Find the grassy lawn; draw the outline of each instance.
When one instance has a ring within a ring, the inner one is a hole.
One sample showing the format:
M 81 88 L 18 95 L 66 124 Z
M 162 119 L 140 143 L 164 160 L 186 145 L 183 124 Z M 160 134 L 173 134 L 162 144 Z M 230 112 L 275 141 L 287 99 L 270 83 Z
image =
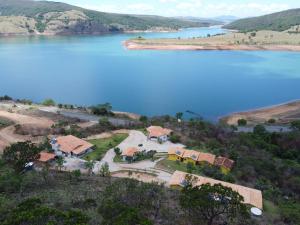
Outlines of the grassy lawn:
M 268 215 L 273 220 L 279 219 L 280 218 L 279 214 L 280 215 L 278 206 L 277 206 L 272 202 L 268 200 L 264 200 L 263 204 L 264 206 L 264 210 Z
M 100 139 L 92 140 L 88 141 L 96 146 L 96 147 L 94 151 L 88 154 L 83 158 L 86 160 L 101 160 L 109 149 L 113 148 L 117 146 L 128 137 L 128 134 L 116 134 L 109 138 Z
M 172 173 L 176 171 L 176 170 L 180 171 L 187 172 L 187 164 L 186 164 L 182 162 L 179 163 L 175 161 L 167 160 L 169 159 L 165 159 L 163 160 L 158 162 L 156 165 L 157 168 L 160 169 L 168 171 Z M 193 173 L 196 174 L 197 174 L 197 170 L 194 170 Z

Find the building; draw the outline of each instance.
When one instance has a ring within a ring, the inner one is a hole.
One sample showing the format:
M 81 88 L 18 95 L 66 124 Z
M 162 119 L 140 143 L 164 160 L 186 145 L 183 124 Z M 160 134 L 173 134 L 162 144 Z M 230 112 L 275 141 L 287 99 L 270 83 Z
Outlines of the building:
M 132 162 L 136 159 L 137 153 L 139 152 L 137 148 L 133 147 L 129 147 L 131 148 L 128 148 L 123 151 L 122 152 L 121 156 L 122 156 L 123 161 L 127 161 Z
M 151 126 L 147 128 L 148 135 L 148 139 L 154 139 L 158 141 L 159 142 L 165 142 L 169 140 L 169 136 L 171 135 L 172 131 L 172 130 L 160 127 L 161 126 Z
M 53 150 L 54 150 L 56 155 L 60 156 L 62 155 L 66 156 L 71 157 L 71 156 L 80 157 L 87 153 L 92 151 L 94 146 L 90 143 L 74 136 L 70 135 L 66 136 L 62 136 L 57 138 L 53 138 L 50 142 L 51 145 Z
M 38 155 L 40 155 L 39 159 L 36 160 L 35 164 L 39 166 L 43 166 L 50 165 L 53 163 L 54 163 L 56 156 L 54 153 L 42 152 Z
M 181 161 L 185 163 L 191 162 L 192 163 L 195 165 L 206 163 L 211 164 L 209 165 L 214 165 L 214 163 L 216 156 L 212 154 L 208 153 L 204 153 L 199 151 L 183 149 L 184 148 L 177 147 L 179 148 L 173 148 L 169 149 L 168 154 L 168 160 L 177 161 Z
M 243 186 L 230 183 L 217 180 L 205 177 L 195 175 L 186 173 L 180 171 L 176 171 L 172 176 L 169 183 L 170 187 L 174 188 L 179 189 L 183 188 L 186 184 L 186 176 L 188 175 L 192 175 L 195 180 L 195 186 L 200 186 L 204 184 L 209 184 L 213 185 L 216 184 L 220 184 L 226 187 L 228 187 L 237 192 L 242 196 L 244 197 L 244 203 L 247 204 L 251 205 L 260 209 L 264 208 L 263 207 L 263 203 L 262 192 L 259 190 L 254 189 Z
M 183 148 L 178 147 L 176 148 L 170 148 L 168 151 L 168 160 L 177 161 L 183 161 L 183 155 L 185 151 Z
M 216 157 L 215 155 L 209 153 L 205 153 L 201 152 L 200 151 L 199 156 L 197 161 L 199 165 L 200 164 L 206 163 L 210 165 L 214 165 L 214 164 Z
M 225 157 L 222 157 L 220 156 L 215 159 L 214 165 L 220 167 L 220 168 L 222 172 L 222 173 L 227 174 L 230 172 L 234 164 L 234 161 Z
M 195 165 L 197 164 L 200 153 L 200 152 L 192 150 L 185 150 L 182 157 L 183 158 L 183 162 L 186 163 L 193 163 Z

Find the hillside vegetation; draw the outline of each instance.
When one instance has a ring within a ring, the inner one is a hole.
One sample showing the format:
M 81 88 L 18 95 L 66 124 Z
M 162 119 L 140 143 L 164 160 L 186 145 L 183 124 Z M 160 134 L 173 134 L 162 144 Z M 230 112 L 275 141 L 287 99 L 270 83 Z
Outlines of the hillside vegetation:
M 237 20 L 225 26 L 224 27 L 228 29 L 234 29 L 242 31 L 266 30 L 281 31 L 287 30 L 297 25 L 300 25 L 300 9 L 291 9 L 293 10 L 288 10 L 263 16 L 251 18 Z
M 118 32 L 138 30 L 172 30 L 181 28 L 207 26 L 212 25 L 206 21 L 200 22 L 190 21 L 182 19 L 170 18 L 155 16 L 131 15 L 107 13 L 89 10 L 67 4 L 56 2 L 43 1 L 21 0 L 0 0 L 0 34 L 5 35 L 20 34 L 24 35 L 33 34 L 98 34 L 110 32 Z

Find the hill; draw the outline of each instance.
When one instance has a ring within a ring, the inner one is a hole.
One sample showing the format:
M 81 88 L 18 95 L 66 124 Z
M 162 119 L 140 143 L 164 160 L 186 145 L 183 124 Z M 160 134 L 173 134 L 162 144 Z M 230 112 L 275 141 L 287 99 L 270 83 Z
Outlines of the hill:
M 295 26 L 300 25 L 300 9 L 290 9 L 292 10 L 288 10 L 263 16 L 238 20 L 231 23 L 225 26 L 224 27 L 228 29 L 233 29 L 243 31 L 265 30 L 282 31 L 290 29 L 290 28 Z
M 211 24 L 207 22 L 198 22 L 181 19 L 162 17 L 158 16 L 132 15 L 107 13 L 89 10 L 63 3 L 44 1 L 20 0 L 0 0 L 0 35 L 15 35 L 44 34 L 98 34 L 112 32 L 120 32 L 138 30 L 172 30 L 181 28 L 192 27 L 208 26 Z

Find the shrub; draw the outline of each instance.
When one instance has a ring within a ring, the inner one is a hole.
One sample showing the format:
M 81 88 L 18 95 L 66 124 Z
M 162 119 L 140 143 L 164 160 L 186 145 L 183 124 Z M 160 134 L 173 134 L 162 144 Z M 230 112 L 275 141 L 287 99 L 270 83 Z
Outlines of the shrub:
M 247 120 L 245 119 L 239 119 L 238 121 L 238 125 L 241 126 L 246 126 L 247 124 Z
M 55 101 L 52 99 L 45 99 L 42 103 L 43 105 L 48 106 L 55 106 Z

